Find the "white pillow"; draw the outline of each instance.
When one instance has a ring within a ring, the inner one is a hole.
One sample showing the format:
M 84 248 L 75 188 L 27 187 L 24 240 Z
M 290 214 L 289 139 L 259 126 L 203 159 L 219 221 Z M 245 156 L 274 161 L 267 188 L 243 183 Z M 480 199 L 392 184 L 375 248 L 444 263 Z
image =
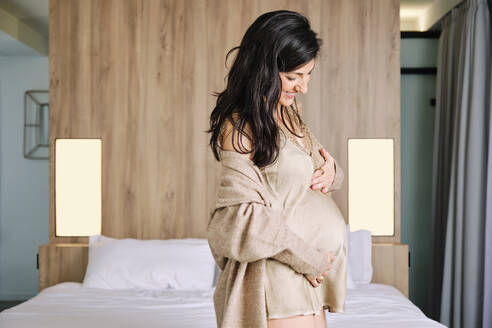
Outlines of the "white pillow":
M 214 273 L 214 275 L 212 287 L 216 287 L 216 286 L 220 272 L 221 271 L 217 264 L 215 264 Z
M 89 253 L 87 270 L 83 282 L 83 287 L 109 289 L 147 289 L 151 290 L 162 289 L 210 289 L 213 283 L 215 262 L 212 255 L 207 239 L 175 239 L 161 240 L 115 239 L 100 235 L 90 236 L 89 243 Z
M 350 227 L 348 223 L 346 226 L 346 243 L 347 247 L 346 251 L 347 255 L 346 268 L 346 288 L 349 289 L 353 289 L 357 288 L 352 278 L 351 272 L 350 261 Z
M 372 278 L 373 271 L 372 262 L 372 245 L 371 232 L 368 230 L 358 230 L 350 233 L 349 246 L 349 263 L 351 276 L 353 281 L 356 285 L 363 284 L 369 284 Z

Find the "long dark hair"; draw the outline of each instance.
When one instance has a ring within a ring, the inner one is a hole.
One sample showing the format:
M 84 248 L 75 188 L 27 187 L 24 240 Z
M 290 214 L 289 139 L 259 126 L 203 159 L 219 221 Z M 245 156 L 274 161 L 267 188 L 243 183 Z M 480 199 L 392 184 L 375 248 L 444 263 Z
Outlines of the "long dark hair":
M 217 100 L 216 105 L 210 116 L 210 128 L 206 133 L 212 133 L 210 139 L 210 145 L 216 159 L 220 161 L 218 149 L 220 147 L 218 143 L 222 126 L 228 118 L 233 125 L 233 138 L 236 131 L 238 135 L 244 136 L 250 139 L 252 144 L 252 149 L 248 151 L 242 144 L 238 143 L 241 149 L 236 149 L 233 139 L 233 148 L 240 153 L 247 153 L 254 152 L 253 161 L 258 167 L 264 167 L 274 162 L 277 158 L 279 149 L 278 140 L 279 130 L 275 122 L 274 113 L 281 94 L 281 81 L 279 72 L 289 72 L 316 58 L 322 42 L 311 29 L 308 18 L 294 11 L 280 10 L 265 13 L 258 17 L 247 30 L 239 46 L 233 48 L 227 53 L 226 60 L 233 51 L 239 50 L 227 77 L 227 85 L 224 91 L 220 93 L 215 93 Z M 243 131 L 246 122 L 250 125 L 253 136 L 249 136 Z M 300 120 L 295 102 L 295 116 Z M 285 109 L 282 105 L 281 116 L 285 125 L 283 114 Z M 237 117 L 237 121 L 232 121 L 232 113 Z

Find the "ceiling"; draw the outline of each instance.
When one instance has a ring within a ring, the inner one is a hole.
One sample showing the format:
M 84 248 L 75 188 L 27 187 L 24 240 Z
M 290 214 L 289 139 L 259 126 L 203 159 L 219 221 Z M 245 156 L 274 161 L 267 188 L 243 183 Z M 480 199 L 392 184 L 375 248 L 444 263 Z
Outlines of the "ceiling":
M 23 24 L 36 32 L 41 38 L 45 38 L 47 43 L 49 32 L 49 0 L 0 0 L 0 10 L 3 10 L 11 15 L 21 24 Z M 37 51 L 14 36 L 8 33 L 0 28 L 0 56 L 46 56 Z
M 440 22 L 441 18 L 457 5 L 463 1 L 461 0 L 400 0 L 400 31 L 419 31 L 440 30 Z
M 436 1 L 434 0 L 400 0 L 400 7 L 407 8 L 417 8 L 426 7 Z
M 16 56 L 40 56 L 40 54 L 31 48 L 27 46 L 23 43 L 12 37 L 8 34 L 0 30 L 0 56 L 9 56 L 7 57 Z
M 49 0 L 0 0 L 0 8 L 4 9 L 12 14 L 21 21 L 35 30 L 47 38 L 49 34 Z
M 425 14 L 425 13 L 436 0 L 400 0 L 400 31 L 420 31 L 425 28 L 421 26 L 420 20 Z

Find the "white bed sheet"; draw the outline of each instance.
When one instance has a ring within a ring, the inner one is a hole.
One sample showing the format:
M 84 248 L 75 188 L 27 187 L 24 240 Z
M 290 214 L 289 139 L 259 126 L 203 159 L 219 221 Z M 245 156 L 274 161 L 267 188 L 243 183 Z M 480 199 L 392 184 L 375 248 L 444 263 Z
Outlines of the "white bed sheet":
M 415 305 L 409 300 L 398 290 L 392 286 L 380 284 L 368 284 L 366 285 L 358 285 L 356 289 L 347 289 L 347 298 L 345 306 L 345 313 L 330 313 L 326 311 L 327 325 L 328 328 L 344 328 L 375 327 L 383 328 L 387 327 L 396 328 L 422 328 L 447 327 L 440 323 L 429 318 Z
M 128 290 L 120 291 L 84 288 L 80 283 L 66 282 L 47 288 L 31 299 L 14 307 L 0 313 L 0 328 L 67 327 L 82 328 L 109 327 L 162 327 L 177 328 L 200 327 L 209 328 L 216 327 L 215 314 L 213 304 L 213 289 L 201 291 L 195 290 L 188 291 L 180 290 L 142 291 Z M 415 327 L 446 327 L 428 318 L 412 303 L 393 287 L 379 284 L 369 284 L 347 291 L 346 313 L 327 313 L 327 327 L 331 328 L 342 327 L 346 328 L 357 327 L 371 328 L 390 327 L 406 328 Z
M 216 327 L 215 313 L 213 305 L 213 289 L 201 291 L 195 290 L 169 290 L 151 291 L 90 289 L 83 287 L 81 283 L 65 282 L 45 289 L 35 296 L 27 301 L 0 313 L 0 328 L 27 328 L 42 327 L 65 328 L 89 328 L 102 327 L 106 328 L 127 327 L 181 327 L 185 328 L 198 327 Z

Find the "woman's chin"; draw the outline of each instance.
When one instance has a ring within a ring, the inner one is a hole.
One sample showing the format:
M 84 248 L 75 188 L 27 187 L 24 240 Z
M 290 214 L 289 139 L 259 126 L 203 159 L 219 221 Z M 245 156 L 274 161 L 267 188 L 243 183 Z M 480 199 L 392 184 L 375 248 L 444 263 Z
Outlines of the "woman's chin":
M 294 102 L 294 98 L 292 98 L 282 97 L 279 101 L 279 103 L 283 106 L 287 107 L 293 104 Z

